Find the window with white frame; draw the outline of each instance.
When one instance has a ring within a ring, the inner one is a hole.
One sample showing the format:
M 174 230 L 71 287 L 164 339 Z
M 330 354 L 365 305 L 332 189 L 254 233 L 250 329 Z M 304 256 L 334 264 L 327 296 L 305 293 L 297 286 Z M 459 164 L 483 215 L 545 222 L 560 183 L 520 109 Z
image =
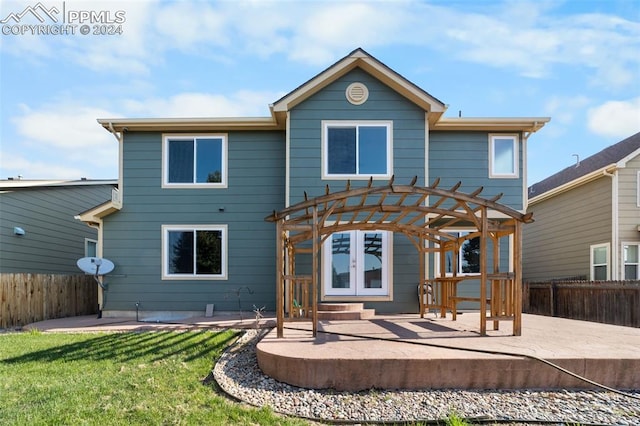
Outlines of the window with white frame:
M 389 178 L 392 174 L 392 123 L 388 121 L 323 121 L 322 127 L 323 178 L 359 178 L 380 177 Z
M 519 178 L 519 152 L 518 135 L 509 135 L 493 134 L 489 136 L 489 178 Z
M 85 238 L 85 257 L 96 257 L 97 255 L 97 241 L 92 239 Z
M 211 134 L 209 135 L 164 135 L 163 142 L 163 187 L 227 187 L 227 136 L 222 134 Z
M 163 251 L 163 279 L 226 279 L 227 275 L 227 225 L 162 225 Z
M 480 274 L 480 237 L 473 237 L 475 238 L 466 239 L 462 244 L 458 253 L 458 256 L 455 263 L 457 264 L 456 275 Z M 454 269 L 454 253 L 451 251 L 447 251 L 445 259 L 445 275 L 453 275 Z M 475 231 L 471 230 L 449 231 L 446 232 L 456 238 L 460 238 L 466 236 Z
M 628 280 L 640 280 L 640 244 L 625 244 L 623 247 L 624 273 L 623 279 Z
M 608 280 L 610 276 L 609 257 L 610 245 L 608 243 L 604 244 L 592 245 L 590 259 L 591 271 L 590 275 L 592 280 Z

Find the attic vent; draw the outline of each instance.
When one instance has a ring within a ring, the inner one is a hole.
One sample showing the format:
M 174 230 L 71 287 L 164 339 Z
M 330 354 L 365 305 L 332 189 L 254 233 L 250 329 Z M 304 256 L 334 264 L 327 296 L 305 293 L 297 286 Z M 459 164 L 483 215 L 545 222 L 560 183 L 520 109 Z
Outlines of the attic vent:
M 356 82 L 349 85 L 346 90 L 346 97 L 349 102 L 354 105 L 360 105 L 366 102 L 368 98 L 369 93 L 367 88 L 364 84 L 359 82 Z

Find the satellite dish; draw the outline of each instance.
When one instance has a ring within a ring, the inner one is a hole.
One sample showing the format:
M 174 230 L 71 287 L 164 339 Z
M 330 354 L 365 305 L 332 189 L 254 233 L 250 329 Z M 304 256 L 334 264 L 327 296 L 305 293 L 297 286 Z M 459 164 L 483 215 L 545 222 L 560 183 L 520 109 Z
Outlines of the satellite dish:
M 113 271 L 114 267 L 114 263 L 107 259 L 95 257 L 85 257 L 77 260 L 77 266 L 83 271 L 88 274 L 95 275 L 105 275 Z

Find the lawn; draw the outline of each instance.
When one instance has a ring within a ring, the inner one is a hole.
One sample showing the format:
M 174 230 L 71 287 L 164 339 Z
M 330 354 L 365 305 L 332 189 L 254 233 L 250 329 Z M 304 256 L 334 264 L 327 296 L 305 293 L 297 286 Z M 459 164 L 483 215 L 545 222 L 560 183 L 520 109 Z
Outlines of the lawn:
M 0 334 L 0 424 L 5 425 L 146 425 L 176 424 L 191 425 L 307 425 L 303 420 L 279 416 L 267 408 L 251 408 L 231 401 L 218 391 L 214 383 L 203 384 L 202 379 L 208 375 L 218 357 L 237 337 L 237 331 L 225 331 L 173 332 L 167 331 L 135 333 L 66 334 L 33 332 Z

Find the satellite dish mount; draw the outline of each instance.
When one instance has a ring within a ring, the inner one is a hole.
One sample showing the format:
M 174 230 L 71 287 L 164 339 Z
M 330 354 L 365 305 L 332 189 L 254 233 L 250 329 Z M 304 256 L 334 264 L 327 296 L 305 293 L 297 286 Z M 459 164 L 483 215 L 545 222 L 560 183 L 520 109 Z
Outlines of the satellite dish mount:
M 94 278 L 103 291 L 107 291 L 107 284 L 102 282 L 101 277 L 111 272 L 115 268 L 114 264 L 110 260 L 102 258 L 96 257 L 85 257 L 77 260 L 77 266 L 86 273 L 94 276 Z

